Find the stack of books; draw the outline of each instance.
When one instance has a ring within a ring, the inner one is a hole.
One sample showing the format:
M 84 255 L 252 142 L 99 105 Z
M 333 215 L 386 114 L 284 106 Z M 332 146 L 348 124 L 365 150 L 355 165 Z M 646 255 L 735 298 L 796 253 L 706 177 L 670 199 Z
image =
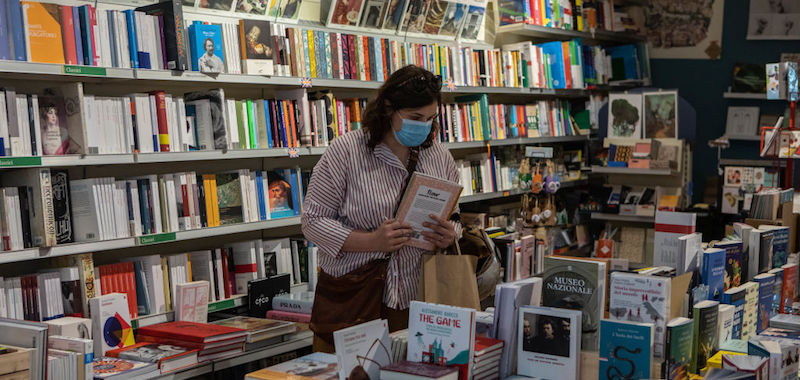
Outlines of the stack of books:
M 172 372 L 198 364 L 198 350 L 184 347 L 155 343 L 142 342 L 131 346 L 106 352 L 106 356 L 115 358 L 156 364 L 159 369 L 161 374 Z
M 190 322 L 169 322 L 140 328 L 136 334 L 140 341 L 174 345 L 197 350 L 197 361 L 200 362 L 222 358 L 241 353 L 248 334 L 246 330 L 219 325 Z
M 405 359 L 407 354 L 408 346 L 408 329 L 404 329 L 391 333 L 390 332 L 391 345 L 392 363 L 397 362 Z
M 223 326 L 245 330 L 247 334 L 245 342 L 245 351 L 254 350 L 272 344 L 276 343 L 276 337 L 279 343 L 281 336 L 294 333 L 297 331 L 295 324 L 291 322 L 280 321 L 258 318 L 242 316 L 237 316 L 213 322 L 213 324 Z
M 503 340 L 499 340 L 485 337 L 477 336 L 475 340 L 475 350 L 472 373 L 474 380 L 482 380 L 495 379 L 499 378 L 499 369 L 501 362 L 504 344 Z
M 300 292 L 296 293 L 292 293 L 275 296 L 272 301 L 272 310 L 268 311 L 266 317 L 272 319 L 304 323 L 310 323 L 311 319 L 311 313 L 314 301 L 314 292 Z
M 117 358 L 107 357 L 102 357 L 94 359 L 93 366 L 94 379 L 100 379 L 104 380 L 115 379 L 146 379 L 158 376 L 160 372 L 157 364 Z

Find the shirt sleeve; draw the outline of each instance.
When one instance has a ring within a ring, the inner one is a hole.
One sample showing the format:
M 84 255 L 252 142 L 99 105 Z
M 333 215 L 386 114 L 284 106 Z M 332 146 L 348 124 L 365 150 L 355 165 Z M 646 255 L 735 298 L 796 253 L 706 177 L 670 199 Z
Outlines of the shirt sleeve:
M 305 237 L 318 246 L 319 252 L 335 257 L 339 256 L 341 248 L 353 229 L 339 220 L 339 211 L 343 205 L 346 198 L 347 188 L 347 174 L 346 163 L 347 153 L 343 147 L 334 143 L 327 150 L 314 168 L 304 202 L 304 207 L 302 217 L 302 231 Z
M 445 150 L 446 159 L 444 160 L 445 164 L 444 169 L 445 167 L 446 177 L 449 181 L 461 184 L 462 186 L 466 185 L 460 183 L 460 176 L 458 171 L 454 160 L 451 153 L 447 150 Z M 462 225 L 460 221 L 453 221 L 454 229 L 456 236 L 456 241 L 462 237 Z M 456 203 L 453 213 L 460 213 L 459 203 Z

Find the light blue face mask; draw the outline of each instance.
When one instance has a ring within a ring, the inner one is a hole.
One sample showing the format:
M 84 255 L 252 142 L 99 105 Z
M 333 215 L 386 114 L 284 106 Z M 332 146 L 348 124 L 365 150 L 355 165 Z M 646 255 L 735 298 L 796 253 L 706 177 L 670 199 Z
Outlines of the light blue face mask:
M 430 132 L 432 125 L 432 119 L 426 122 L 402 118 L 401 131 L 393 131 L 395 138 L 403 145 L 407 147 L 416 147 L 425 142 Z

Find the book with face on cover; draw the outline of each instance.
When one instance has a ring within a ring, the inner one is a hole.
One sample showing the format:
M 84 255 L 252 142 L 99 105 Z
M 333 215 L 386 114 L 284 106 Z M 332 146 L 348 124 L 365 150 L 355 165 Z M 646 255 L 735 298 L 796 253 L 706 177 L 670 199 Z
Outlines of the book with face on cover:
M 388 333 L 388 324 L 387 320 L 379 319 L 333 332 L 340 380 L 357 379 L 362 373 L 366 373 L 370 379 L 376 379 L 380 377 L 380 369 L 391 364 L 391 345 Z
M 518 352 L 517 374 L 525 376 L 549 379 L 578 379 L 580 375 L 579 368 L 581 345 L 581 320 L 582 316 L 580 311 L 547 307 L 532 307 L 520 307 L 519 314 L 517 353 Z
M 435 246 L 423 238 L 422 231 L 432 231 L 428 228 L 423 226 L 423 222 L 433 222 L 429 215 L 434 214 L 446 220 L 450 217 L 459 198 L 463 187 L 456 183 L 417 172 L 414 172 L 400 202 L 395 218 L 402 223 L 410 224 L 413 229 L 413 237 L 405 244 L 428 250 L 434 250 Z

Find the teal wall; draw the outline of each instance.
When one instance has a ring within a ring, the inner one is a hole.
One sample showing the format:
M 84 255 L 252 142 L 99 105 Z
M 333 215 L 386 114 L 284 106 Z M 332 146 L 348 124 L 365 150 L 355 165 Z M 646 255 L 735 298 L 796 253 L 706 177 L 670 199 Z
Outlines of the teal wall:
M 733 70 L 735 63 L 759 63 L 778 62 L 781 53 L 800 53 L 800 41 L 746 41 L 749 1 L 735 0 L 726 2 L 724 11 L 722 57 L 718 60 L 651 60 L 654 87 L 669 89 L 678 89 L 680 96 L 693 105 L 697 113 L 697 126 L 693 165 L 693 198 L 695 202 L 701 201 L 707 177 L 716 176 L 716 149 L 709 148 L 707 142 L 724 134 L 728 106 L 760 106 L 762 113 L 782 114 L 787 104 L 781 101 L 737 100 L 724 99 L 722 95 L 731 84 Z M 732 141 L 730 148 L 722 152 L 724 158 L 741 158 L 754 159 L 758 157 L 759 142 Z

